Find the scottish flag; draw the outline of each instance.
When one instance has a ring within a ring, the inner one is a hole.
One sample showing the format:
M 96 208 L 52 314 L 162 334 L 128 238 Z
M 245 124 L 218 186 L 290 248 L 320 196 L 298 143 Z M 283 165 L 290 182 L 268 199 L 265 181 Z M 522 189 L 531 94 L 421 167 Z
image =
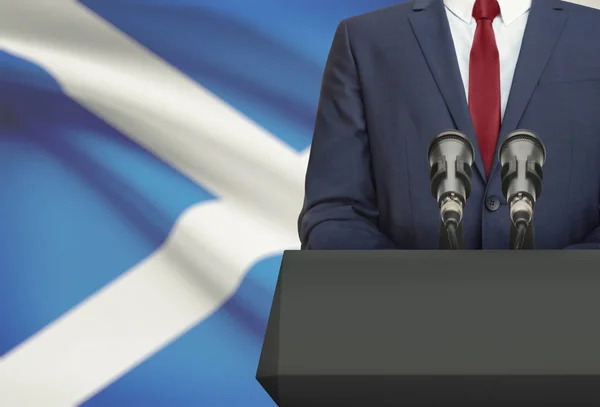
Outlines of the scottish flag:
M 81 0 L 0 0 L 0 407 L 147 407 L 228 406 L 268 407 L 275 405 L 254 378 L 282 252 L 300 247 L 295 226 L 303 196 L 303 183 L 323 68 L 335 28 L 342 18 L 398 3 L 394 0 Z M 585 5 L 600 5 L 600 0 L 586 0 Z

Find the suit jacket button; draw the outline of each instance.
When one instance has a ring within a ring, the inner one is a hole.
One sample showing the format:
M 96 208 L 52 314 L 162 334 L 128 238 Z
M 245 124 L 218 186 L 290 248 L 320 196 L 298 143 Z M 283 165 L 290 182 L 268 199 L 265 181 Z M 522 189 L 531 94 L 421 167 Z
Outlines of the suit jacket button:
M 488 197 L 487 196 L 485 203 L 486 208 L 490 211 L 493 212 L 497 211 L 500 205 L 500 200 L 497 196 L 493 195 Z

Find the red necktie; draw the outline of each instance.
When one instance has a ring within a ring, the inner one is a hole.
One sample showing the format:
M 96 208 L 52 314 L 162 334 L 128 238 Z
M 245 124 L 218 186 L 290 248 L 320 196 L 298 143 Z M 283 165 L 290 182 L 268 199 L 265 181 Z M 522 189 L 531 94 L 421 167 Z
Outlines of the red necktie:
M 489 177 L 494 160 L 494 153 L 499 133 L 501 120 L 500 97 L 500 70 L 499 55 L 492 24 L 493 20 L 501 13 L 497 0 L 476 0 L 473 11 L 473 16 L 477 22 L 477 26 L 470 56 L 469 93 L 469 107 L 484 167 Z

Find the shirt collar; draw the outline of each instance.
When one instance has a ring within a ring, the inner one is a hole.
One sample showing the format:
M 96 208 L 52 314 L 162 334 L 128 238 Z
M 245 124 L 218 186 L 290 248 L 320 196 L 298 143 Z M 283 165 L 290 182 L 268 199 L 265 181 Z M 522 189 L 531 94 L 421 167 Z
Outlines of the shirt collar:
M 501 11 L 501 17 L 504 24 L 508 25 L 515 21 L 522 15 L 526 13 L 531 7 L 532 0 L 498 0 Z M 445 6 L 454 14 L 459 18 L 469 24 L 473 22 L 472 11 L 476 0 L 444 0 Z

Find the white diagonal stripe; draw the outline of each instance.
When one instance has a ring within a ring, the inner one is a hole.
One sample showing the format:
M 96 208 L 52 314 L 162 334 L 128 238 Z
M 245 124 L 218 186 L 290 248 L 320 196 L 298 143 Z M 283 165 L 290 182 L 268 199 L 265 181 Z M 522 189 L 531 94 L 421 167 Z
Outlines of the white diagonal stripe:
M 180 219 L 166 243 L 151 256 L 6 355 L 0 364 L 0 406 L 26 407 L 63 407 L 76 405 L 84 401 L 210 315 L 234 293 L 248 269 L 258 260 L 296 246 L 295 236 L 273 231 L 247 213 L 241 206 L 222 202 L 210 202 L 191 207 Z

